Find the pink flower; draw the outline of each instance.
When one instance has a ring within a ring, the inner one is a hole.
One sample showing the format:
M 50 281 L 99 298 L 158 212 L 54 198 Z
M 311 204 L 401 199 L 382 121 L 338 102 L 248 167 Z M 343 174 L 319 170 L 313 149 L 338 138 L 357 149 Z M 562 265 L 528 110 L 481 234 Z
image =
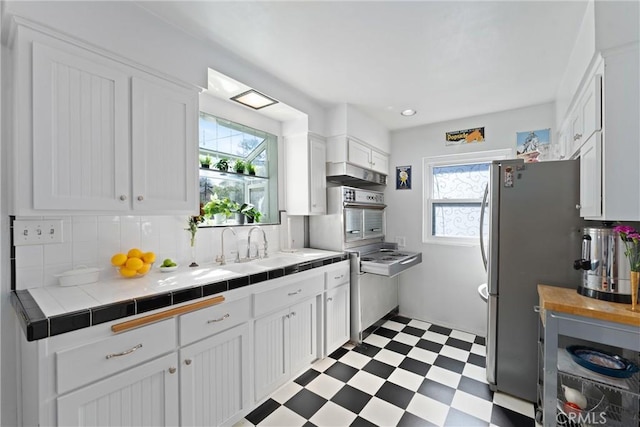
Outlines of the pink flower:
M 636 240 L 640 239 L 640 235 L 639 233 L 634 231 L 634 232 L 629 233 L 627 236 L 628 239 L 632 239 Z
M 615 227 L 614 226 L 614 231 L 620 233 L 620 234 L 624 234 L 637 233 L 635 229 L 633 227 L 625 225 L 619 225 Z

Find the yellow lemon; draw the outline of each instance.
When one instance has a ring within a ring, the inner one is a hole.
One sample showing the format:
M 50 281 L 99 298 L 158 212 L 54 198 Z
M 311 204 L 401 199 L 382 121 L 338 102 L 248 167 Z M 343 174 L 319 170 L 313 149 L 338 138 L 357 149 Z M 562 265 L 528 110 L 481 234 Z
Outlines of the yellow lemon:
M 141 267 L 137 270 L 137 274 L 143 275 L 147 273 L 150 269 L 151 265 L 150 263 L 144 263 L 142 267 Z
M 141 258 L 133 257 L 129 257 L 126 262 L 125 264 L 126 268 L 136 271 L 141 268 L 144 264 L 144 263 Z
M 142 252 L 140 249 L 134 248 L 129 250 L 127 256 L 130 258 L 134 257 L 135 258 L 142 258 L 143 253 Z
M 127 260 L 127 255 L 122 253 L 118 253 L 114 255 L 113 255 L 111 259 L 111 262 L 113 266 L 122 266 Z
M 136 275 L 136 270 L 130 269 L 126 267 L 121 267 L 119 270 L 120 274 L 123 276 L 128 278 L 133 277 Z
M 151 263 L 155 262 L 156 256 L 154 252 L 147 252 L 142 255 L 142 258 L 145 263 Z

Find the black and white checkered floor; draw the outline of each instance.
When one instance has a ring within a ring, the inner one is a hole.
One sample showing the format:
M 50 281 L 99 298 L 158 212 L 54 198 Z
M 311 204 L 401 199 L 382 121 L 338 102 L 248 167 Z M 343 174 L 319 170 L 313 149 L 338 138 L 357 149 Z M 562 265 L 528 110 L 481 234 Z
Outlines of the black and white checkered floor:
M 368 337 L 361 346 L 346 345 L 325 358 L 314 363 L 310 369 L 277 391 L 235 426 L 257 425 L 266 426 L 481 426 L 519 427 L 534 426 L 534 408 L 532 404 L 504 394 L 490 391 L 485 378 L 485 340 L 481 337 L 403 317 L 397 315 Z

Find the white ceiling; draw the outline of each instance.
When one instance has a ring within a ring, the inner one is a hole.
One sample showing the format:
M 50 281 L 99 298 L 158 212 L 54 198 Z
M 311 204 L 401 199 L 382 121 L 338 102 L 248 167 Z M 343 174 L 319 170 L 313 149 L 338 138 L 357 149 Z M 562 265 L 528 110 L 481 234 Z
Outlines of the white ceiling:
M 584 1 L 388 1 L 179 1 L 141 2 L 140 5 L 195 36 L 213 41 L 321 102 L 327 105 L 342 103 L 352 104 L 390 129 L 396 129 L 521 107 L 553 101 L 579 28 L 586 6 Z M 398 112 L 411 107 L 419 112 L 415 117 L 402 117 Z

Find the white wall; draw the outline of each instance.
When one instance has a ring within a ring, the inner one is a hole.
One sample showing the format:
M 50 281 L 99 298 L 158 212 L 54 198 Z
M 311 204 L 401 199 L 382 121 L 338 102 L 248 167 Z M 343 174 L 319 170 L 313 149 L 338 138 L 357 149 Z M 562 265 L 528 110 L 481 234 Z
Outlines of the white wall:
M 390 152 L 390 135 L 388 129 L 374 119 L 362 112 L 352 105 L 348 104 L 340 104 L 327 111 L 326 120 L 326 132 L 325 136 L 329 137 L 345 135 L 351 136 L 357 138 L 386 153 Z
M 391 167 L 394 174 L 396 166 L 412 165 L 412 190 L 395 190 L 395 178 L 391 177 L 385 193 L 387 205 L 387 239 L 393 242 L 398 235 L 406 238 L 406 250 L 422 251 L 423 262 L 399 276 L 399 302 L 401 314 L 418 319 L 480 335 L 486 335 L 486 305 L 477 294 L 477 287 L 487 280 L 481 259 L 479 245 L 467 246 L 456 246 L 440 244 L 425 244 L 421 242 L 423 210 L 422 206 L 423 184 L 422 158 L 441 155 L 476 152 L 499 149 L 516 149 L 516 132 L 550 128 L 554 131 L 554 104 L 550 103 L 525 108 L 396 131 L 391 133 Z M 485 127 L 485 142 L 463 145 L 445 146 L 445 132 L 475 127 Z

